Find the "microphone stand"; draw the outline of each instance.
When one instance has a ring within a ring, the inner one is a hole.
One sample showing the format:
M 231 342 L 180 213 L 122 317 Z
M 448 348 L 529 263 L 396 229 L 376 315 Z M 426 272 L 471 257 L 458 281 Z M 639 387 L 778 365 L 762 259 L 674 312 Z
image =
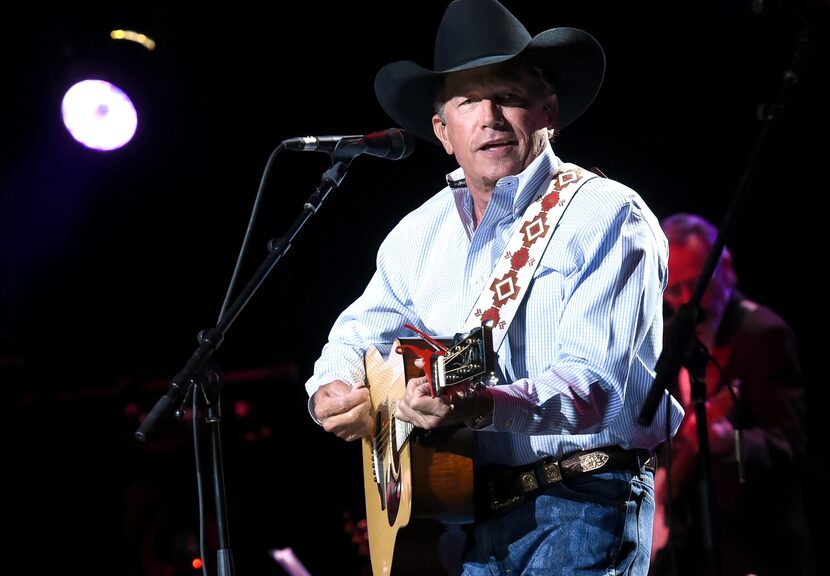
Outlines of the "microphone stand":
M 218 536 L 217 565 L 217 576 L 223 576 L 233 574 L 233 561 L 229 538 L 224 483 L 224 474 L 221 444 L 221 406 L 220 402 L 221 388 L 224 381 L 222 374 L 212 360 L 209 367 L 203 371 L 202 377 L 193 379 L 192 391 L 194 399 L 203 398 L 206 408 L 205 422 L 208 426 L 210 443 L 210 449 L 213 477 L 214 501 Z M 194 400 L 194 429 L 196 414 L 196 404 Z M 198 450 L 198 442 L 195 449 Z
M 710 453 L 708 431 L 708 418 L 706 406 L 706 367 L 710 358 L 709 353 L 704 344 L 695 338 L 683 364 L 688 370 L 691 387 L 691 398 L 696 418 L 696 431 L 699 450 L 698 487 L 701 524 L 701 539 L 704 556 L 704 575 L 721 575 L 720 551 L 716 546 L 715 526 L 717 526 L 715 509 L 712 504 L 710 462 Z
M 216 371 L 205 371 L 214 353 L 224 340 L 225 333 L 247 304 L 276 264 L 289 249 L 294 238 L 310 217 L 317 212 L 330 192 L 340 185 L 354 156 L 348 155 L 332 155 L 332 167 L 323 173 L 321 182 L 305 203 L 301 213 L 283 237 L 268 241 L 268 255 L 242 290 L 234 302 L 220 318 L 216 326 L 198 334 L 198 346 L 185 365 L 173 378 L 165 395 L 161 397 L 135 433 L 136 440 L 145 442 L 155 430 L 160 421 L 169 417 L 180 400 L 185 401 L 191 393 L 198 396 L 199 384 L 206 372 L 207 376 L 203 389 L 207 410 L 206 422 L 210 428 L 211 450 L 219 541 L 219 549 L 217 553 L 217 568 L 219 576 L 229 576 L 234 572 L 227 527 L 220 431 L 221 413 L 219 400 L 222 378 Z M 273 154 L 272 158 L 283 148 L 282 143 Z M 183 415 L 183 409 L 176 412 Z
M 203 387 L 207 409 L 207 414 L 205 420 L 209 427 L 210 435 L 210 448 L 213 476 L 213 482 L 216 517 L 218 531 L 217 574 L 220 576 L 233 574 L 233 562 L 229 539 L 225 496 L 223 463 L 221 445 L 221 433 L 220 429 L 221 417 L 220 392 L 223 381 L 221 374 L 217 371 L 217 377 L 208 377 Z
M 215 351 L 221 344 L 228 329 L 277 263 L 290 247 L 292 240 L 310 217 L 316 213 L 329 193 L 339 186 L 346 174 L 351 158 L 336 161 L 323 175 L 321 183 L 305 203 L 301 213 L 283 237 L 268 241 L 268 255 L 216 326 L 200 333 L 198 337 L 199 345 L 185 365 L 174 377 L 167 392 L 156 404 L 135 433 L 135 437 L 140 441 L 146 441 L 160 421 L 171 414 L 177 401 L 185 396 L 195 374 L 202 370 Z
M 709 471 L 709 448 L 705 401 L 705 380 L 694 376 L 700 370 L 698 361 L 694 358 L 692 341 L 696 325 L 699 321 L 702 298 L 718 264 L 725 244 L 725 236 L 731 228 L 734 215 L 746 191 L 755 180 L 759 163 L 764 159 L 769 146 L 770 137 L 776 127 L 791 89 L 798 81 L 797 71 L 806 47 L 810 41 L 806 19 L 789 64 L 781 77 L 781 83 L 775 103 L 758 107 L 758 114 L 763 123 L 755 145 L 724 217 L 719 227 L 717 236 L 710 250 L 690 301 L 681 306 L 668 331 L 666 343 L 656 366 L 656 375 L 639 414 L 638 423 L 648 427 L 653 420 L 661 398 L 666 400 L 666 419 L 669 419 L 669 399 L 666 393 L 671 383 L 677 376 L 681 365 L 689 369 L 697 423 L 697 431 L 699 442 L 701 513 L 701 528 L 704 548 L 707 553 L 708 568 L 713 568 L 712 574 L 721 574 L 721 563 L 713 544 L 712 531 L 712 514 Z
M 779 118 L 791 89 L 798 81 L 797 69 L 809 40 L 805 22 L 805 29 L 799 36 L 797 44 L 788 67 L 782 75 L 782 81 L 776 101 L 772 104 L 759 106 L 758 114 L 763 123 L 756 142 L 755 147 L 748 161 L 731 202 L 719 227 L 718 234 L 708 256 L 693 294 L 687 305 L 682 306 L 673 321 L 669 336 L 656 366 L 656 375 L 639 415 L 638 423 L 644 426 L 649 426 L 653 420 L 659 403 L 668 387 L 669 380 L 675 378 L 680 367 L 697 323 L 702 296 L 717 265 L 725 243 L 725 236 L 731 228 L 734 215 L 746 191 L 755 180 L 759 163 L 764 159 L 769 145 L 769 138 Z

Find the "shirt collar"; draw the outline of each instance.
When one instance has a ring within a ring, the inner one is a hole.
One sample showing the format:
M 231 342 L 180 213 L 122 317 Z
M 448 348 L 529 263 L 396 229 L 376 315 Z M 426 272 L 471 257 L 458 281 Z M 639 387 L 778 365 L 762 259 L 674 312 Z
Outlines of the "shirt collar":
M 494 197 L 500 193 L 513 193 L 513 214 L 514 218 L 521 216 L 531 201 L 545 190 L 552 177 L 558 170 L 562 162 L 555 154 L 549 142 L 547 142 L 543 151 L 526 169 L 516 175 L 505 176 L 497 182 L 493 193 Z M 454 196 L 456 207 L 463 224 L 471 235 L 473 228 L 473 211 L 472 200 L 466 181 L 463 169 L 459 167 L 446 175 L 446 181 Z

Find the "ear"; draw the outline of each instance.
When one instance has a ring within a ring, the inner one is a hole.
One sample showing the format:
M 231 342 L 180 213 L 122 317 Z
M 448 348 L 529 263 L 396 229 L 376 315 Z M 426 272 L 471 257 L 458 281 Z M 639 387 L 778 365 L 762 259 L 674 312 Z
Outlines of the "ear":
M 544 103 L 544 110 L 546 111 L 548 120 L 547 124 L 547 128 L 555 131 L 558 117 L 558 96 L 554 94 Z
M 447 154 L 453 154 L 453 148 L 446 134 L 447 127 L 438 114 L 434 114 L 432 118 L 433 127 L 434 133 L 443 146 Z
M 718 265 L 720 268 L 720 272 L 726 280 L 730 287 L 734 288 L 737 283 L 737 278 L 734 270 L 733 259 L 731 254 L 727 247 L 724 247 Z

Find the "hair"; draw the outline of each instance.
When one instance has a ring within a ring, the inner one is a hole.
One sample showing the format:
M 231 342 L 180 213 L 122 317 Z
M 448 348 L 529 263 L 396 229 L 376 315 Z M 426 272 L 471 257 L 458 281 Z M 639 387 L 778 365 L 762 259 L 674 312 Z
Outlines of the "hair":
M 696 237 L 703 241 L 709 252 L 714 247 L 718 234 L 718 230 L 712 223 L 700 216 L 689 213 L 675 213 L 661 220 L 661 226 L 669 242 L 673 243 L 686 244 L 690 237 Z M 732 267 L 727 280 L 734 287 L 737 283 L 737 278 Z M 728 249 L 725 245 L 720 256 L 720 261 L 731 255 Z

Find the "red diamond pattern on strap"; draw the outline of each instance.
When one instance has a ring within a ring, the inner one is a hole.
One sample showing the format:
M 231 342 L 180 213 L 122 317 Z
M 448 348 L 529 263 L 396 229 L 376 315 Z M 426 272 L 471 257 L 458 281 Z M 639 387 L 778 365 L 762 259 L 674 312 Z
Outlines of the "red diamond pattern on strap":
M 539 216 L 533 220 L 523 224 L 521 230 L 520 230 L 524 237 L 523 246 L 530 247 L 539 238 L 545 237 L 550 227 L 546 224 L 545 220 L 548 210 L 543 209 Z
M 505 304 L 507 300 L 516 298 L 521 289 L 517 284 L 517 270 L 511 269 L 502 279 L 492 281 L 490 289 L 493 294 L 493 301 L 495 306 L 499 307 Z
M 503 256 L 498 260 L 491 276 L 491 281 L 485 285 L 464 326 L 464 330 L 468 331 L 483 323 L 490 323 L 493 328 L 493 349 L 497 351 L 526 291 L 522 288 L 529 285 L 536 267 L 551 236 L 550 231 L 555 228 L 570 200 L 583 183 L 596 175 L 572 164 L 563 164 L 553 176 L 546 193 L 529 204 L 522 221 L 508 242 Z

